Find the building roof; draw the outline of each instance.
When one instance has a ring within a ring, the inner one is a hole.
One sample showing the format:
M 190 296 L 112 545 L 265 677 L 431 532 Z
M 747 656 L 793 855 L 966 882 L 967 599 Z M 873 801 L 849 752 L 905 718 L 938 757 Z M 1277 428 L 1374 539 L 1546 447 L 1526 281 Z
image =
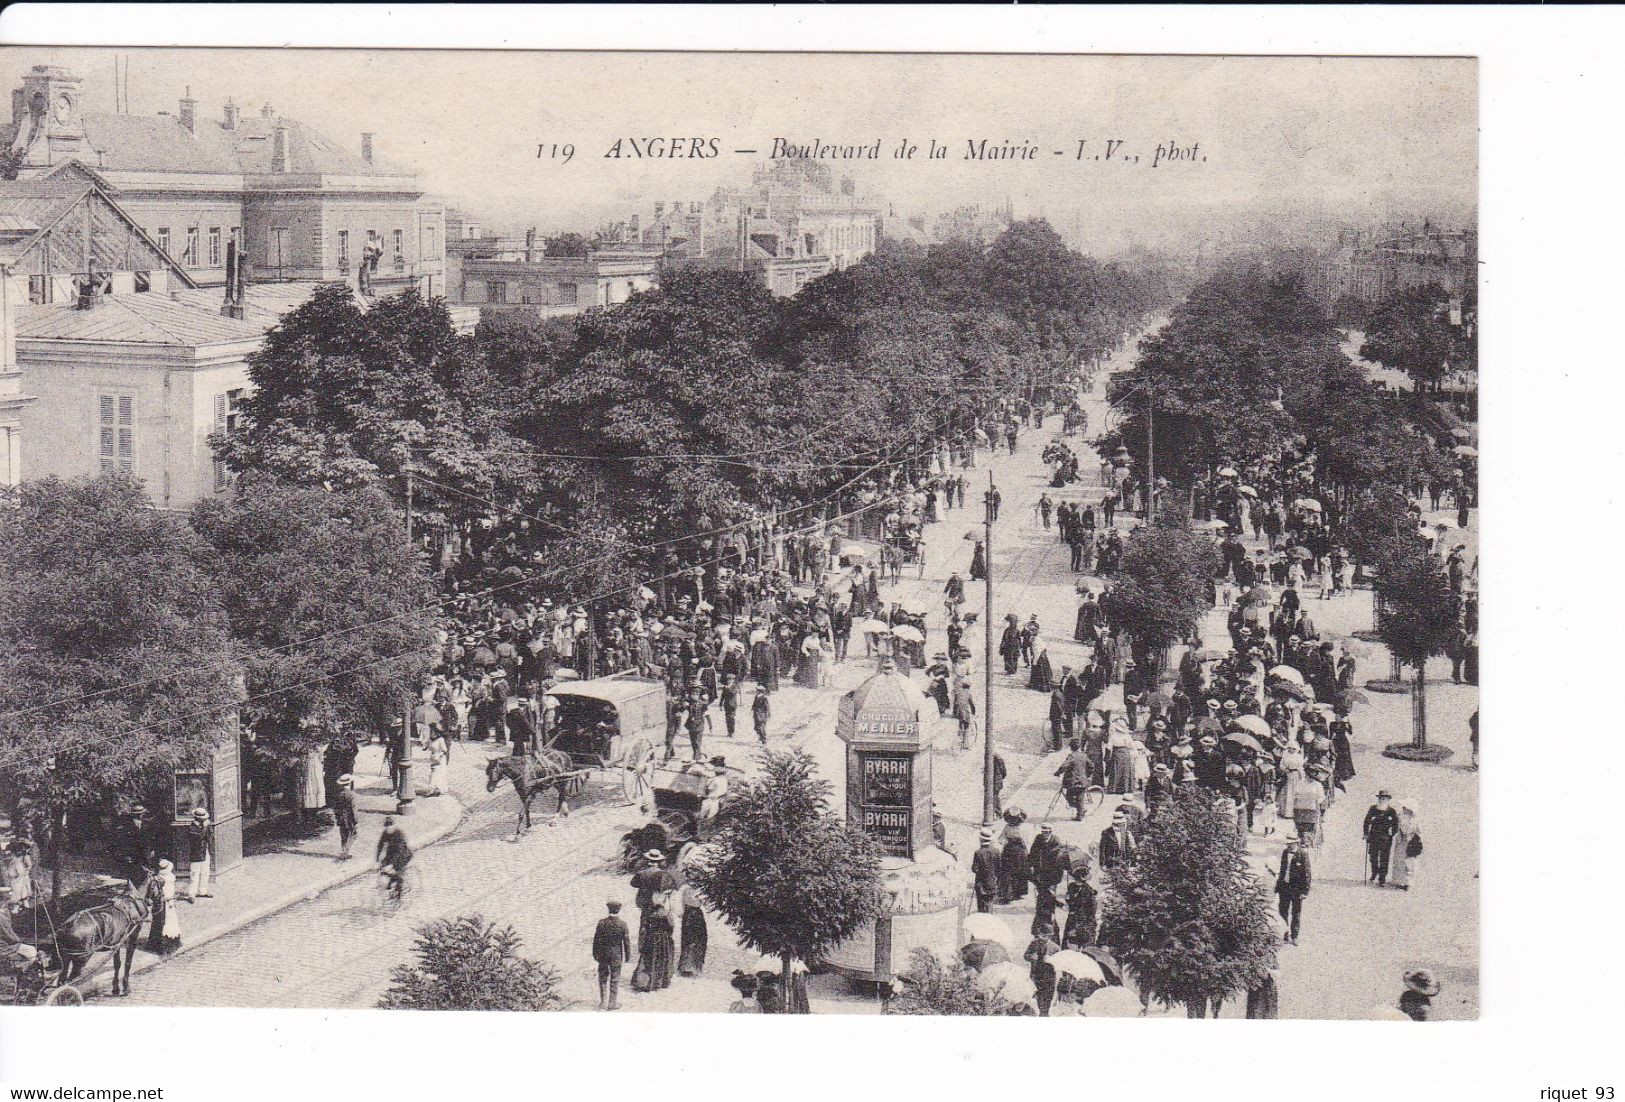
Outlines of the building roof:
M 227 317 L 159 293 L 102 295 L 93 309 L 80 309 L 72 303 L 19 307 L 16 317 L 16 332 L 18 339 L 57 340 L 141 344 L 180 347 L 258 340 L 267 328 L 256 323 Z
M 196 118 L 196 133 L 189 132 L 176 115 L 141 116 L 109 113 L 86 113 L 83 118 L 87 147 L 99 156 L 98 165 L 103 171 L 229 174 L 271 174 L 275 131 L 279 125 L 288 129 L 288 173 L 410 177 L 411 173 L 375 159 L 371 164 L 305 124 L 287 118 L 240 117 L 234 130 L 227 130 L 220 119 Z
M 195 286 L 195 281 L 163 251 L 112 197 L 115 190 L 99 174 L 75 160 L 69 160 L 35 176 L 0 183 L 0 264 L 11 267 L 47 240 L 47 234 L 73 210 L 90 203 L 93 229 L 89 250 L 103 268 L 116 256 L 144 270 L 163 266 L 184 286 Z M 88 263 L 89 256 L 79 256 L 76 261 Z

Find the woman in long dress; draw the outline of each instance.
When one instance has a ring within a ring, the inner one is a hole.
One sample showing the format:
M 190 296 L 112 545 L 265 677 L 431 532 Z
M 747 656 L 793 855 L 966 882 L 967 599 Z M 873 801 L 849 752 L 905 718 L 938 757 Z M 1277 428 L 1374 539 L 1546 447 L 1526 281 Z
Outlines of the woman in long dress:
M 708 931 L 701 898 L 692 885 L 685 884 L 680 894 L 682 907 L 680 924 L 681 946 L 678 967 L 679 974 L 686 977 L 700 975 L 704 970 L 708 945 Z
M 1301 747 L 1295 743 L 1288 746 L 1282 754 L 1279 764 L 1280 776 L 1278 789 L 1277 812 L 1280 818 L 1289 819 L 1293 817 L 1297 789 L 1305 779 L 1304 770 L 1306 763 L 1306 757 Z
M 1399 812 L 1399 829 L 1393 839 L 1390 860 L 1388 884 L 1406 891 L 1415 884 L 1419 872 L 1421 845 L 1420 835 L 1415 822 L 1415 815 L 1412 809 L 1402 805 Z
M 429 788 L 427 795 L 433 797 L 445 794 L 449 787 L 449 746 L 443 733 L 437 732 L 429 746 L 430 765 Z
M 1028 848 L 1020 827 L 1026 815 L 1015 807 L 1005 812 L 1005 825 L 999 870 L 999 903 L 1009 903 L 1025 898 L 1028 888 Z
M 167 858 L 159 861 L 157 874 L 148 887 L 151 927 L 148 940 L 148 951 L 161 955 L 169 955 L 179 948 L 181 935 L 179 915 L 176 905 L 175 876 L 172 863 Z
M 1114 726 L 1108 740 L 1109 764 L 1108 791 L 1112 794 L 1132 794 L 1135 790 L 1134 750 L 1136 745 L 1131 732 Z
M 646 910 L 638 949 L 639 959 L 632 980 L 633 991 L 646 992 L 664 989 L 671 985 L 675 949 L 671 917 L 663 905 L 656 903 Z

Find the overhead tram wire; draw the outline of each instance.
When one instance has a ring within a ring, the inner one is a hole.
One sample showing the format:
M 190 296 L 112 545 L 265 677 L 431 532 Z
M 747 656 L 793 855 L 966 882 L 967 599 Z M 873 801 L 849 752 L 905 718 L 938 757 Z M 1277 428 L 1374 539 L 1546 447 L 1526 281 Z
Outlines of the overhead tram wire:
M 445 595 L 428 604 L 375 620 L 307 637 L 274 647 L 258 648 L 238 658 L 270 656 L 298 647 L 303 647 L 434 610 L 452 601 L 484 597 L 515 587 L 574 570 L 582 572 L 617 557 L 655 550 L 688 541 L 715 537 L 758 523 L 760 518 L 751 518 L 719 528 L 693 533 L 649 544 L 626 547 L 613 554 L 560 566 L 538 577 L 520 579 L 473 593 Z M 198 666 L 141 681 L 123 683 L 90 692 L 57 699 L 27 708 L 0 714 L 0 721 L 19 718 L 65 705 L 150 685 L 172 678 L 194 674 L 228 671 L 228 667 Z M 785 511 L 791 514 L 822 505 L 839 496 L 870 471 L 884 465 L 883 459 L 830 493 Z M 523 516 L 528 516 L 486 499 L 464 494 L 474 499 Z M 569 534 L 576 534 L 556 522 L 529 516 Z M 414 474 L 418 481 L 429 482 L 420 474 Z
M 333 680 L 387 663 L 422 656 L 424 652 L 410 651 L 377 659 L 363 664 L 210 708 L 171 718 L 165 725 L 145 725 L 121 728 L 87 744 L 82 742 L 74 747 L 75 754 L 88 749 L 114 747 L 120 739 L 143 734 L 161 734 L 188 720 L 237 711 L 252 703 L 276 697 L 288 692 Z M 683 577 L 697 565 L 715 565 L 732 557 L 725 553 L 708 560 L 680 567 L 664 574 L 643 578 L 635 582 L 575 599 L 575 603 L 584 604 L 635 590 L 651 582 Z M 818 531 L 825 526 L 877 507 L 880 503 L 876 502 L 785 532 L 785 536 L 802 535 Z M 31 759 L 27 757 L 5 760 L 7 767 L 14 769 L 21 763 L 42 763 L 60 755 L 56 750 Z M 539 579 L 523 578 L 509 583 L 504 588 L 529 583 Z

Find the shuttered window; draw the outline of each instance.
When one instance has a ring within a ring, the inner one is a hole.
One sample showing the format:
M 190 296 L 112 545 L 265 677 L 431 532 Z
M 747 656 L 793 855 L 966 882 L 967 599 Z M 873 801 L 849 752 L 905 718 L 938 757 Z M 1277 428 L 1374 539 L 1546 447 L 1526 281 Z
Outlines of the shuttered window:
M 222 438 L 227 438 L 236 431 L 240 417 L 240 405 L 245 391 L 239 388 L 216 395 L 214 399 L 214 432 Z M 224 461 L 217 457 L 213 462 L 215 492 L 224 492 L 232 483 L 233 475 Z
M 133 433 L 134 429 L 134 397 L 129 395 L 99 395 L 98 400 L 99 425 L 98 432 L 99 464 L 102 471 L 116 470 L 133 473 L 134 459 Z

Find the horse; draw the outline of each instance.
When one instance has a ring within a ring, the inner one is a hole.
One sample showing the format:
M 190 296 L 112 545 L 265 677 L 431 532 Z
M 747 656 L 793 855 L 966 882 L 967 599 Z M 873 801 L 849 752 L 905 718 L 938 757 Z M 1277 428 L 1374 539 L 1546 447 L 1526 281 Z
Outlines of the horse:
M 140 889 L 127 880 L 74 892 L 56 901 L 38 904 L 20 913 L 14 924 L 23 940 L 47 950 L 59 965 L 58 985 L 65 985 L 80 977 L 91 958 L 98 952 L 110 952 L 113 968 L 112 995 L 129 996 L 130 976 L 139 934 L 149 915 L 148 888 L 154 875 L 149 869 Z
M 503 780 L 511 781 L 520 800 L 519 814 L 514 840 L 523 835 L 532 825 L 529 807 L 532 800 L 546 788 L 555 788 L 558 799 L 557 814 L 568 817 L 570 810 L 567 796 L 570 789 L 579 787 L 569 755 L 562 750 L 544 749 L 528 757 L 496 757 L 487 762 L 487 793 L 494 792 Z

